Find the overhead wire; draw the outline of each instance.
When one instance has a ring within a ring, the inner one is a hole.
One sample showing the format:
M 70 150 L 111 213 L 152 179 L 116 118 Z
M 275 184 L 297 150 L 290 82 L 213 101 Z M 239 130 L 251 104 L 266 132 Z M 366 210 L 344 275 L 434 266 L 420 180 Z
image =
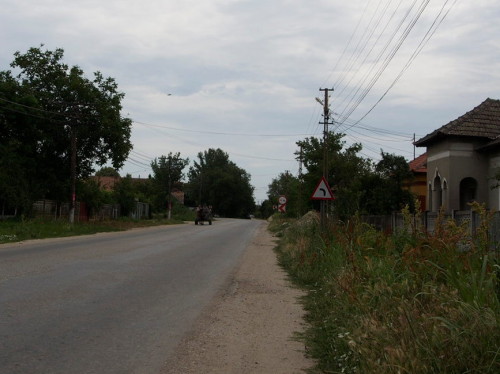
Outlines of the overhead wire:
M 345 108 L 341 113 L 341 117 L 339 120 L 340 126 L 353 113 L 371 90 L 382 74 L 386 69 L 397 53 L 426 8 L 430 1 L 431 0 L 424 0 L 417 11 L 417 13 L 406 27 L 396 44 L 385 58 L 381 66 L 372 77 L 369 82 L 364 88 L 358 87 L 355 94 L 352 99 L 349 109 Z M 343 113 L 347 110 L 346 114 Z
M 362 13 L 361 14 L 356 25 L 344 49 L 338 59 L 335 65 L 328 76 L 323 86 L 326 86 L 331 77 L 336 70 L 340 62 L 343 61 L 344 56 L 350 45 L 361 24 L 361 22 L 372 0 L 368 0 L 366 3 Z
M 364 77 L 361 77 L 358 82 L 357 86 L 353 86 L 349 92 L 339 104 L 339 106 L 342 106 L 348 98 L 350 96 L 351 96 L 356 87 L 361 87 L 362 85 L 371 74 L 373 70 L 377 65 L 381 58 L 388 48 L 410 12 L 417 0 L 415 0 L 411 8 L 407 12 L 404 18 L 400 22 L 393 32 L 392 32 L 391 36 L 375 58 L 374 57 L 374 62 L 369 70 L 365 73 Z M 396 8 L 392 13 L 389 19 L 376 39 L 372 45 L 372 46 L 361 63 L 359 70 L 365 64 L 386 30 L 389 26 L 392 20 L 396 15 L 401 5 L 404 0 L 400 0 Z M 350 84 L 356 76 L 355 74 L 352 74 L 351 78 L 347 84 L 340 91 L 339 89 L 338 95 L 341 96 L 345 90 Z M 389 6 L 390 2 L 386 5 Z M 347 104 L 345 107 L 349 106 Z
M 407 70 L 431 38 L 458 1 L 456 0 L 446 9 L 451 0 L 446 0 L 427 31 L 406 63 L 388 88 L 373 106 L 359 119 L 355 121 L 349 121 L 350 117 L 367 95 L 395 56 L 429 4 L 430 0 L 425 0 L 420 3 L 415 12 L 396 41 L 395 37 L 410 15 L 417 2 L 415 0 L 397 27 L 393 31 L 390 38 L 380 52 L 371 68 L 359 82 L 354 95 L 352 95 L 353 89 L 350 90 L 351 100 L 343 109 L 337 122 L 337 130 L 342 130 L 352 140 L 362 143 L 365 148 L 373 152 L 373 147 L 367 144 L 382 145 L 378 142 L 385 143 L 389 141 L 398 142 L 412 141 L 416 134 L 410 134 L 368 126 L 361 122 L 381 101 Z M 360 56 L 359 51 L 365 51 L 364 46 L 360 49 L 364 38 L 367 34 L 371 37 L 379 25 L 391 2 L 383 8 L 382 14 L 375 18 L 375 14 L 371 17 L 369 25 L 371 25 L 373 20 L 377 19 L 375 26 L 366 28 L 349 60 L 348 66 L 353 66 Z M 363 59 L 361 65 L 365 63 L 391 22 L 394 18 L 402 2 L 400 1 L 390 17 L 388 22 L 384 25 L 380 34 Z M 347 73 L 343 72 L 335 86 L 342 87 L 334 93 L 337 95 L 342 94 L 352 81 L 352 77 L 343 89 L 342 85 Z M 380 139 L 353 129 L 354 125 L 358 129 L 375 134 L 401 137 L 401 139 L 389 138 Z M 344 56 L 355 35 L 361 23 L 362 16 L 342 54 Z M 386 145 L 384 147 L 408 154 L 413 152 Z M 385 54 L 390 44 L 397 41 L 386 56 Z M 376 65 L 381 63 L 378 70 L 373 74 Z M 339 65 L 339 61 L 336 62 L 335 68 Z M 372 77 L 367 84 L 368 76 Z M 385 55 L 384 61 L 381 58 Z
M 356 121 L 349 123 L 348 119 L 364 100 L 401 47 L 429 4 L 430 0 L 423 0 L 417 8 L 416 12 L 410 19 L 394 45 L 391 48 L 389 53 L 382 59 L 390 44 L 394 42 L 396 36 L 395 32 L 399 31 L 411 13 L 416 4 L 415 0 L 406 13 L 404 17 L 396 28 L 392 33 L 391 37 L 379 53 L 368 73 L 365 73 L 364 77 L 359 79 L 358 85 L 351 89 L 350 93 L 347 97 L 350 97 L 350 101 L 340 110 L 341 112 L 337 121 L 337 130 L 345 131 L 354 126 L 356 126 L 380 103 L 390 90 L 400 79 L 435 33 L 449 13 L 459 0 L 455 0 L 451 6 L 447 7 L 451 0 L 445 0 L 434 20 L 416 48 L 402 69 L 382 95 L 361 118 Z M 340 78 L 334 86 L 338 87 L 343 82 L 346 72 L 343 72 Z M 386 30 L 390 21 L 394 18 L 397 8 L 393 12 L 388 22 L 382 30 Z M 368 56 L 374 48 L 375 43 L 365 57 L 363 63 L 367 60 Z M 345 88 L 335 91 L 335 95 L 339 95 L 340 92 L 344 92 Z M 355 55 L 356 57 L 357 49 L 351 54 L 351 61 Z M 345 95 L 341 103 L 345 103 L 346 99 Z M 374 74 L 375 67 L 381 64 Z M 363 39 L 361 38 L 358 43 L 358 47 Z M 366 35 L 368 27 L 363 35 Z M 377 37 L 377 42 L 381 37 Z M 367 80 L 371 75 L 371 80 Z
M 376 13 L 380 5 L 380 2 L 377 2 L 377 7 L 364 31 L 355 47 L 353 52 L 346 63 L 345 72 L 339 79 L 335 87 L 340 87 L 342 84 L 345 76 L 347 76 L 347 73 L 352 71 L 354 65 L 364 49 L 369 38 L 366 37 L 369 33 L 370 28 Z M 365 36 L 366 38 L 366 42 L 360 50 L 360 45 L 364 42 Z M 367 4 L 367 8 L 368 6 L 370 4 Z
M 46 110 L 41 108 L 37 108 L 32 106 L 27 105 L 16 102 L 3 98 L 0 97 L 0 101 L 15 105 L 32 110 L 39 112 L 56 115 L 61 116 L 68 117 L 68 115 L 63 113 L 51 111 Z M 11 108 L 9 108 L 5 107 L 5 109 L 15 111 Z M 39 117 L 44 119 L 47 117 Z
M 232 136 L 255 137 L 285 137 L 306 136 L 310 134 L 266 134 L 246 133 L 242 133 L 222 132 L 202 130 L 182 129 L 174 127 L 159 125 L 148 124 L 148 123 L 137 121 L 132 121 L 135 123 L 149 127 L 154 128 L 171 130 L 175 131 L 195 133 L 201 134 L 216 135 Z
M 359 121 L 363 120 L 366 116 L 372 112 L 374 108 L 378 105 L 399 80 L 420 53 L 429 40 L 430 40 L 438 28 L 458 1 L 459 0 L 455 0 L 453 4 L 448 9 L 440 19 L 439 18 L 443 12 L 445 7 L 449 2 L 449 0 L 446 0 L 437 16 L 416 49 L 411 56 L 403 68 L 391 84 L 373 106 L 355 123 L 352 126 L 356 125 Z
M 392 2 L 391 0 L 386 3 L 386 5 L 376 23 L 372 29 L 367 37 L 363 48 L 355 58 L 355 62 L 357 62 L 368 45 L 369 41 L 379 26 L 381 22 L 383 17 L 386 13 L 388 8 Z M 403 0 L 400 0 L 400 2 L 390 18 L 381 31 L 369 50 L 366 54 L 364 58 L 358 66 L 363 66 L 371 54 L 380 39 L 389 25 L 391 20 L 395 15 L 401 4 Z M 355 77 L 355 75 L 351 73 L 351 77 L 347 83 L 342 87 L 342 80 L 335 85 L 338 87 L 338 96 L 342 96 L 342 95 L 346 88 L 350 86 L 350 84 Z M 352 71 L 351 67 L 348 71 Z M 348 95 L 343 99 L 345 100 Z M 342 105 L 343 101 L 339 104 Z

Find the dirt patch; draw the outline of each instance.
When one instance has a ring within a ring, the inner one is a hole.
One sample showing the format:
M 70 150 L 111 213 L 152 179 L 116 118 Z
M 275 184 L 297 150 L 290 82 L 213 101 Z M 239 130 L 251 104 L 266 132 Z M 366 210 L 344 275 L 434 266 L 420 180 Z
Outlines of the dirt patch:
M 297 299 L 302 295 L 301 291 L 292 287 L 283 270 L 279 267 L 274 251 L 275 239 L 267 230 L 267 224 L 261 224 L 252 243 L 246 250 L 240 265 L 227 286 L 205 311 L 194 327 L 192 333 L 184 339 L 169 362 L 165 366 L 160 374 L 185 374 L 196 373 L 211 374 L 232 373 L 279 374 L 304 373 L 303 369 L 311 367 L 314 363 L 305 357 L 303 344 L 293 340 L 293 335 L 303 329 L 302 322 L 303 310 Z

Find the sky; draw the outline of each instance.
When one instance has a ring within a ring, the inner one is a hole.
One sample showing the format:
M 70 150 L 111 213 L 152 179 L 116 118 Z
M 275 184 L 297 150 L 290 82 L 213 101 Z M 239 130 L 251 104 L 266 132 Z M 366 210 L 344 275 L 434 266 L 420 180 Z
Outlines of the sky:
M 362 143 L 361 155 L 377 162 L 382 151 L 403 156 L 409 161 L 426 150 L 413 147 L 413 138 L 418 139 L 464 114 L 489 98 L 500 99 L 500 7 L 497 0 L 173 0 L 2 0 L 0 16 L 0 70 L 9 70 L 16 51 L 25 52 L 31 47 L 63 48 L 65 64 L 80 66 L 89 79 L 97 71 L 116 80 L 119 90 L 125 94 L 122 115 L 133 120 L 131 139 L 133 150 L 120 173 L 145 178 L 151 173 L 150 164 L 154 158 L 179 152 L 181 157 L 196 160 L 199 152 L 219 148 L 226 152 L 231 160 L 249 173 L 258 203 L 267 198 L 268 184 L 286 170 L 298 176 L 297 142 L 311 136 L 322 137 L 323 106 L 315 98 L 324 99 L 324 89 L 334 89 L 329 92 L 330 130 L 344 134 L 345 144 Z

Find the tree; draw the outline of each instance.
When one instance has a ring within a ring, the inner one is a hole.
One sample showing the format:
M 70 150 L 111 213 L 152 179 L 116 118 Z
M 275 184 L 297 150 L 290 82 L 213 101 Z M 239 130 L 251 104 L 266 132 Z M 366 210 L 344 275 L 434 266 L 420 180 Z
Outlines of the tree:
M 399 156 L 381 151 L 381 160 L 375 165 L 375 171 L 379 177 L 380 181 L 376 190 L 379 193 L 372 196 L 373 201 L 380 201 L 378 214 L 389 213 L 396 211 L 400 211 L 407 204 L 413 212 L 414 208 L 414 199 L 412 195 L 404 186 L 405 182 L 409 181 L 413 176 L 408 163 L 403 156 Z
M 267 219 L 269 217 L 274 213 L 274 211 L 273 207 L 276 206 L 276 203 L 273 204 L 273 202 L 267 199 L 268 200 L 264 200 L 260 206 L 257 206 L 256 215 L 256 217 L 261 218 Z
M 111 167 L 104 167 L 95 173 L 96 176 L 105 177 L 116 177 L 116 178 L 120 177 L 120 174 L 119 173 L 115 168 Z
M 300 209 L 302 202 L 300 199 L 300 183 L 298 178 L 292 175 L 289 171 L 280 174 L 277 178 L 274 178 L 268 188 L 268 192 L 267 192 L 269 201 L 277 205 L 279 196 L 283 195 L 287 197 L 286 213 L 290 216 L 296 216 L 300 214 Z
M 360 198 L 362 194 L 363 187 L 361 184 L 363 177 L 370 173 L 371 163 L 358 155 L 362 148 L 360 144 L 355 144 L 348 146 L 342 139 L 345 135 L 338 133 L 328 133 L 327 150 L 327 160 L 324 160 L 323 152 L 324 140 L 312 137 L 296 143 L 301 148 L 301 152 L 296 152 L 296 156 L 301 158 L 304 166 L 307 171 L 303 176 L 304 190 L 309 192 L 309 194 L 305 194 L 303 203 L 306 206 L 318 208 L 309 199 L 310 195 L 314 190 L 322 176 L 324 162 L 326 162 L 327 175 L 325 176 L 334 193 L 336 199 L 330 204 L 333 212 L 336 216 L 342 219 L 350 216 L 358 211 L 360 207 Z
M 94 179 L 88 179 L 83 181 L 79 181 L 77 185 L 77 193 L 79 197 L 79 200 L 85 202 L 86 205 L 89 211 L 89 216 L 95 216 L 103 205 L 108 203 L 112 203 L 112 194 L 110 191 L 106 191 L 100 188 L 98 181 Z
M 134 208 L 136 203 L 136 191 L 132 182 L 131 174 L 127 174 L 124 178 L 121 178 L 119 182 L 115 185 L 113 194 L 116 202 L 120 205 L 121 209 L 121 216 L 128 216 L 134 212 Z
M 167 156 L 162 155 L 157 159 L 155 158 L 151 163 L 151 167 L 153 171 L 153 178 L 152 178 L 154 194 L 154 207 L 156 211 L 164 210 L 167 206 L 167 202 L 170 207 L 172 188 L 184 178 L 183 170 L 189 164 L 189 159 L 184 159 L 180 157 L 180 153 L 174 153 L 170 152 Z
M 255 202 L 253 196 L 254 189 L 250 183 L 250 175 L 244 170 L 240 168 L 233 162 L 229 160 L 229 155 L 220 149 L 210 149 L 207 151 L 198 153 L 198 161 L 194 161 L 194 165 L 190 169 L 188 174 L 189 180 L 188 192 L 190 199 L 198 204 L 204 204 L 213 206 L 214 212 L 227 217 L 246 217 L 253 213 L 255 209 Z
M 30 199 L 48 197 L 60 200 L 63 195 L 69 196 L 68 191 L 76 186 L 76 180 L 88 177 L 96 164 L 101 166 L 109 162 L 117 169 L 122 166 L 132 147 L 130 140 L 131 119 L 121 117 L 121 104 L 124 94 L 118 91 L 118 86 L 113 78 L 106 78 L 99 72 L 94 73 L 94 80 L 86 78 L 82 70 L 77 66 L 70 67 L 63 63 L 64 52 L 61 48 L 54 51 L 42 50 L 43 45 L 39 48 L 31 48 L 25 53 L 16 52 L 11 67 L 21 70 L 15 79 L 10 72 L 3 72 L 0 76 L 0 98 L 8 96 L 8 101 L 4 101 L 0 114 L 3 137 L 2 142 L 18 155 L 17 165 L 27 164 L 36 160 L 34 167 L 30 171 L 26 185 L 30 188 L 28 195 Z
M 36 178 L 40 171 L 39 165 L 42 161 L 35 140 L 38 136 L 43 123 L 39 117 L 31 114 L 30 109 L 39 106 L 36 100 L 26 87 L 19 82 L 8 72 L 0 72 L 0 199 L 7 208 L 17 208 L 20 212 L 29 213 L 33 200 L 47 189 L 48 179 Z

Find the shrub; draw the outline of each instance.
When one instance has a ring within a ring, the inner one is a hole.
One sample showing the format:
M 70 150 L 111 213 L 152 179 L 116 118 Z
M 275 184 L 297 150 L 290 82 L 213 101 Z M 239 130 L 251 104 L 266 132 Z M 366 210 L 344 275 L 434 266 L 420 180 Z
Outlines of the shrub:
M 496 253 L 490 251 L 485 232 L 488 223 L 479 228 L 474 239 L 464 227 L 441 221 L 433 234 L 421 231 L 407 212 L 405 228 L 389 237 L 362 223 L 355 217 L 348 221 L 331 224 L 325 233 L 320 230 L 317 220 L 286 221 L 287 228 L 282 230 L 283 236 L 277 249 L 280 261 L 296 282 L 308 291 L 303 300 L 308 328 L 299 338 L 304 341 L 311 356 L 317 359 L 317 365 L 311 372 L 343 373 L 496 373 L 500 368 L 500 308 L 497 292 L 497 275 Z M 273 222 L 276 228 L 284 223 Z

